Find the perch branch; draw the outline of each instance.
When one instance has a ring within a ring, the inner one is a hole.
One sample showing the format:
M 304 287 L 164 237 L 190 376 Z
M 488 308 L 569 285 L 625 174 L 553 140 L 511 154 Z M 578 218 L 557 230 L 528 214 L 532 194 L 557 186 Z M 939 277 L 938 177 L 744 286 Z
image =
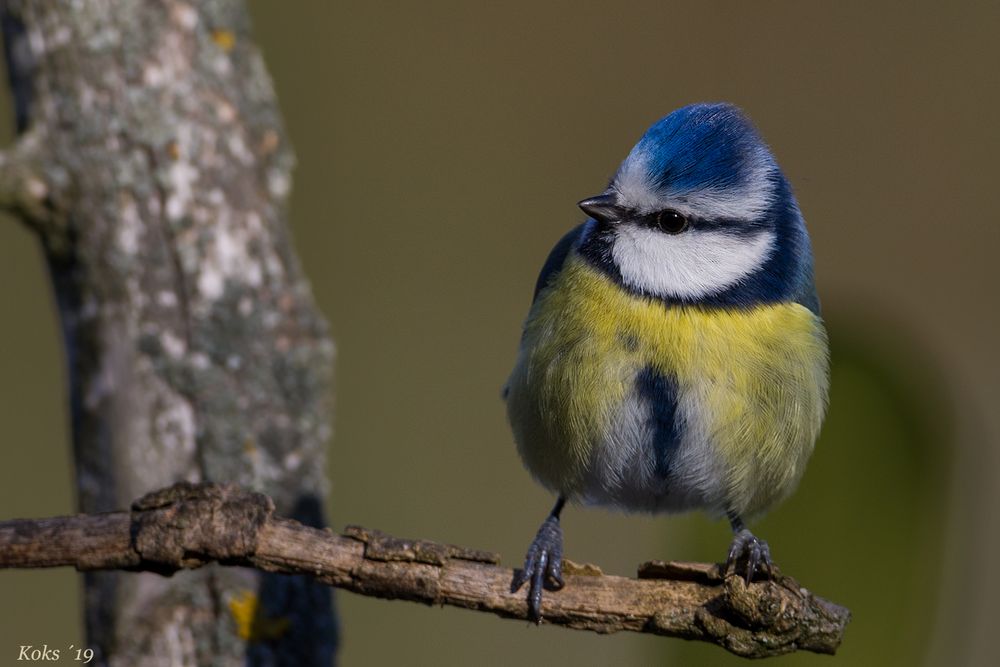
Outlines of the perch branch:
M 128 512 L 0 522 L 0 568 L 75 566 L 79 570 L 115 569 L 155 572 L 169 576 L 179 569 L 194 569 L 211 562 L 290 574 L 308 574 L 327 584 L 365 595 L 488 611 L 507 618 L 527 619 L 525 594 L 510 592 L 513 570 L 499 566 L 499 555 L 421 540 L 406 540 L 358 527 L 348 527 L 342 536 L 272 515 L 275 507 L 269 497 L 231 485 L 180 483 L 140 498 Z M 546 623 L 605 634 L 626 630 L 712 642 L 744 657 L 762 657 L 802 650 L 833 654 L 841 642 L 850 612 L 811 594 L 787 576 L 746 586 L 738 576 L 720 577 L 717 565 L 654 562 L 641 565 L 638 579 L 606 575 L 594 566 L 566 565 L 566 588 L 543 598 L 543 614 Z

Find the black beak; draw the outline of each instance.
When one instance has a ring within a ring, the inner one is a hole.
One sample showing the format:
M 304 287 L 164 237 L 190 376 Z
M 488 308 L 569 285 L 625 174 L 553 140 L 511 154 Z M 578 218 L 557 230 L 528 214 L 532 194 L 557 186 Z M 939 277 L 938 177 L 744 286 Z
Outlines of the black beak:
M 589 216 L 600 222 L 612 222 L 621 221 L 625 217 L 627 210 L 623 207 L 617 204 L 617 198 L 611 194 L 603 194 L 598 196 L 589 198 L 578 202 L 578 206 Z

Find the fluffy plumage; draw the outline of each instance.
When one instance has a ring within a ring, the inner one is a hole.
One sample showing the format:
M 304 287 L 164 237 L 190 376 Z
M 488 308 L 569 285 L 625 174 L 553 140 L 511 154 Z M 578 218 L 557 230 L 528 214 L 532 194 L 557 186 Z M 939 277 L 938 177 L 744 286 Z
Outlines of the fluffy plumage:
M 567 234 L 555 247 L 540 275 L 517 361 L 507 387 L 508 414 L 520 454 L 531 473 L 549 489 L 571 499 L 641 511 L 704 510 L 738 516 L 758 514 L 791 493 L 802 473 L 822 423 L 827 393 L 827 345 L 813 284 L 810 242 L 792 190 L 766 145 L 740 111 L 727 104 L 701 104 L 682 108 L 653 125 L 628 154 L 605 193 L 621 211 L 620 219 L 592 219 Z M 649 223 L 663 210 L 675 211 L 688 221 L 683 231 L 671 234 Z
M 509 383 L 508 410 L 520 454 L 531 472 L 546 487 L 572 499 L 637 511 L 674 511 L 703 508 L 717 515 L 730 511 L 743 515 L 755 515 L 791 492 L 804 469 L 822 420 L 826 387 L 825 339 L 819 318 L 800 304 L 767 304 L 740 311 L 669 305 L 627 292 L 576 254 L 571 253 L 554 283 L 540 294 L 525 330 L 522 351 Z

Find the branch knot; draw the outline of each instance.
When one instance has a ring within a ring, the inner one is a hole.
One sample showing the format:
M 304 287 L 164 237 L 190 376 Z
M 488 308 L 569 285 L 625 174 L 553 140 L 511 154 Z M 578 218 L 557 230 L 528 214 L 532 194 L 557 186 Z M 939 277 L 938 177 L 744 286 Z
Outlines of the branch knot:
M 198 483 L 180 482 L 170 487 L 147 494 L 132 504 L 132 546 L 142 560 L 162 566 L 162 573 L 171 573 L 179 569 L 197 567 L 211 561 L 223 562 L 251 557 L 256 552 L 259 530 L 274 513 L 274 503 L 267 495 L 243 489 L 233 484 Z

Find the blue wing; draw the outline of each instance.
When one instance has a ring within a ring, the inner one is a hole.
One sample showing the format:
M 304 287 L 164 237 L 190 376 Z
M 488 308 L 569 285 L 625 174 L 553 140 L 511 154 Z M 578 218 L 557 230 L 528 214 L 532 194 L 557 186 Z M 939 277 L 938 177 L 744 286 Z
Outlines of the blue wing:
M 563 236 L 552 249 L 542 268 L 537 280 L 533 297 L 533 303 L 540 291 L 550 284 L 559 273 L 570 250 L 577 245 L 583 233 L 587 223 L 582 223 Z
M 569 253 L 578 243 L 583 234 L 587 223 L 582 223 L 563 236 L 556 244 L 550 252 L 543 266 L 536 282 L 532 303 L 537 299 L 539 292 L 550 284 L 560 272 Z M 505 384 L 501 391 L 501 396 L 505 401 L 510 388 Z

